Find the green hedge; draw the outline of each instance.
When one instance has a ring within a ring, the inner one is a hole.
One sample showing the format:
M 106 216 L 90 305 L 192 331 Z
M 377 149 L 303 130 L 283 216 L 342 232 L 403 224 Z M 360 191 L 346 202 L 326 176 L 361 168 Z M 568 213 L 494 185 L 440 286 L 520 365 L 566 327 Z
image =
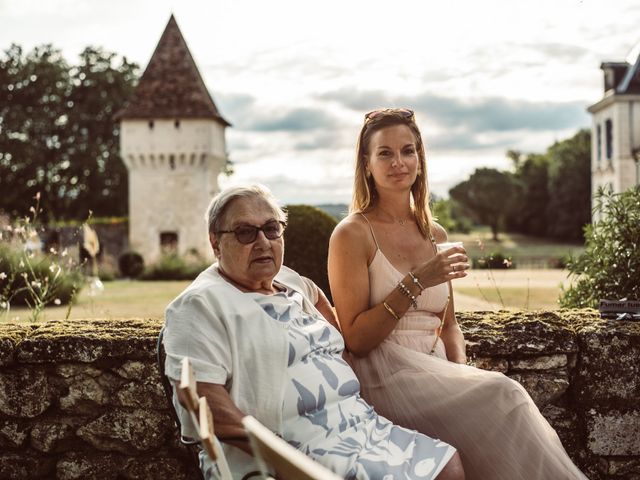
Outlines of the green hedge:
M 314 281 L 323 291 L 331 300 L 327 271 L 327 262 L 329 239 L 337 223 L 334 218 L 318 208 L 306 205 L 291 205 L 286 208 L 288 212 L 288 225 L 284 233 L 285 245 L 284 264 Z
M 197 258 L 189 260 L 175 253 L 169 253 L 161 256 L 159 260 L 145 269 L 140 278 L 144 280 L 193 280 L 200 273 L 209 266 L 209 264 Z
M 500 252 L 493 252 L 489 254 L 481 257 L 474 257 L 472 260 L 472 267 L 475 269 L 512 269 L 516 267 L 512 257 L 504 255 Z

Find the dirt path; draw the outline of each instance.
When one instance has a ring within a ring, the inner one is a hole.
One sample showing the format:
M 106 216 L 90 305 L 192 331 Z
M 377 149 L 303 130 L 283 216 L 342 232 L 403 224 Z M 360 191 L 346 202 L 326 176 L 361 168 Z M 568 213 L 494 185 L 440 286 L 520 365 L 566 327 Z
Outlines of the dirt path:
M 567 277 L 568 273 L 566 270 L 554 269 L 504 269 L 500 270 L 470 270 L 467 277 L 455 281 L 456 284 L 466 287 L 471 287 L 479 285 L 482 287 L 488 287 L 493 286 L 494 280 L 498 288 L 503 287 L 556 287 L 563 283 L 566 285 L 570 282 Z

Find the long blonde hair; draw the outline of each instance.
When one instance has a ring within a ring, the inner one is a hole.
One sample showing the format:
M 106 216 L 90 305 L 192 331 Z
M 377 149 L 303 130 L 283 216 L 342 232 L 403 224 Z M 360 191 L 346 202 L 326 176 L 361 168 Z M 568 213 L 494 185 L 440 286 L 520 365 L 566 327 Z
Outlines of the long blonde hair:
M 348 213 L 358 213 L 365 212 L 376 204 L 378 197 L 373 177 L 366 178 L 367 166 L 366 157 L 369 153 L 369 146 L 372 135 L 376 132 L 384 128 L 397 125 L 406 125 L 412 132 L 416 140 L 416 148 L 419 162 L 420 172 L 411 188 L 411 196 L 413 211 L 419 230 L 426 239 L 431 233 L 432 215 L 429 205 L 430 198 L 427 177 L 425 149 L 421 134 L 413 116 L 407 117 L 404 109 L 400 112 L 394 109 L 377 111 L 375 116 L 366 119 L 358 138 L 356 150 L 354 185 L 352 199 Z

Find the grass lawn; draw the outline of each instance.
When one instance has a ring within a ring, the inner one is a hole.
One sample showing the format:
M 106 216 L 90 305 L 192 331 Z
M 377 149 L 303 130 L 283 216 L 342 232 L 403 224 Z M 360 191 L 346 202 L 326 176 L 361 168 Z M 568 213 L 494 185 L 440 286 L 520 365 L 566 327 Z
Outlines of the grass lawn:
M 102 293 L 93 297 L 89 295 L 89 289 L 85 287 L 82 291 L 76 304 L 72 305 L 69 318 L 77 319 L 90 318 L 127 318 L 136 317 L 163 318 L 165 306 L 174 298 L 191 282 L 187 281 L 151 281 L 117 280 L 104 283 L 105 288 Z M 9 321 L 28 322 L 30 317 L 29 309 L 16 307 L 11 309 L 8 315 L 0 315 L 0 321 Z M 65 318 L 68 308 L 67 306 L 45 308 L 39 319 L 41 321 Z
M 472 269 L 466 278 L 455 280 L 453 283 L 457 310 L 463 310 L 494 309 L 498 308 L 532 310 L 543 309 L 559 309 L 558 301 L 562 286 L 568 287 L 571 281 L 568 277 L 568 271 L 557 269 L 516 269 L 486 270 Z
M 535 270 L 513 269 L 511 270 L 471 270 L 469 276 L 454 282 L 454 290 L 456 297 L 456 309 L 461 310 L 488 310 L 504 308 L 513 309 L 556 309 L 561 283 L 567 284 L 567 272 L 562 270 Z M 74 319 L 93 318 L 128 318 L 135 317 L 162 318 L 165 306 L 188 285 L 189 281 L 145 281 L 118 280 L 104 283 L 105 289 L 100 295 L 90 296 L 88 288 L 83 289 L 76 304 L 71 307 L 70 318 Z M 23 308 L 12 308 L 9 314 L 0 316 L 0 321 L 30 322 L 29 309 Z M 67 306 L 45 308 L 38 321 L 66 318 Z
M 475 310 L 503 308 L 520 309 L 551 309 L 558 308 L 557 300 L 561 291 L 560 283 L 568 284 L 567 271 L 555 269 L 525 269 L 526 265 L 547 266 L 547 258 L 559 258 L 569 253 L 578 254 L 584 249 L 583 245 L 557 242 L 522 235 L 505 233 L 500 234 L 501 242 L 491 241 L 491 232 L 487 229 L 479 229 L 469 234 L 450 234 L 450 241 L 463 241 L 470 257 L 478 257 L 497 251 L 514 257 L 516 268 L 503 270 L 471 270 L 467 278 L 454 281 L 457 310 Z M 153 317 L 162 319 L 166 305 L 188 285 L 189 281 L 145 281 L 117 280 L 104 283 L 105 289 L 100 295 L 90 297 L 88 288 L 83 289 L 76 304 L 71 307 L 70 319 L 93 318 Z M 11 321 L 28 322 L 30 318 L 29 309 L 15 307 L 6 315 L 0 315 L 0 321 Z M 67 306 L 47 308 L 40 316 L 39 321 L 66 318 Z

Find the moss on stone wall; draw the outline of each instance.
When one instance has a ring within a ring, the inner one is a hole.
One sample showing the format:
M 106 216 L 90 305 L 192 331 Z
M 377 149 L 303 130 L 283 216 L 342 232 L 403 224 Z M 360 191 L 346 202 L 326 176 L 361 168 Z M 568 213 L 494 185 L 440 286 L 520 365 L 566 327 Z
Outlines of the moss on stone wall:
M 160 319 L 128 319 L 55 321 L 33 325 L 0 324 L 0 478 L 23 478 L 26 471 L 33 478 L 91 478 L 97 472 L 109 472 L 108 478 L 190 478 L 190 466 L 183 451 L 176 444 L 177 433 L 170 420 L 167 403 L 160 385 L 155 357 L 156 339 L 162 324 Z M 633 478 L 628 476 L 640 463 L 640 361 L 640 323 L 601 320 L 595 310 L 562 310 L 542 312 L 461 312 L 457 317 L 466 337 L 469 357 L 478 367 L 501 372 L 522 383 L 561 438 L 565 447 L 591 480 Z

